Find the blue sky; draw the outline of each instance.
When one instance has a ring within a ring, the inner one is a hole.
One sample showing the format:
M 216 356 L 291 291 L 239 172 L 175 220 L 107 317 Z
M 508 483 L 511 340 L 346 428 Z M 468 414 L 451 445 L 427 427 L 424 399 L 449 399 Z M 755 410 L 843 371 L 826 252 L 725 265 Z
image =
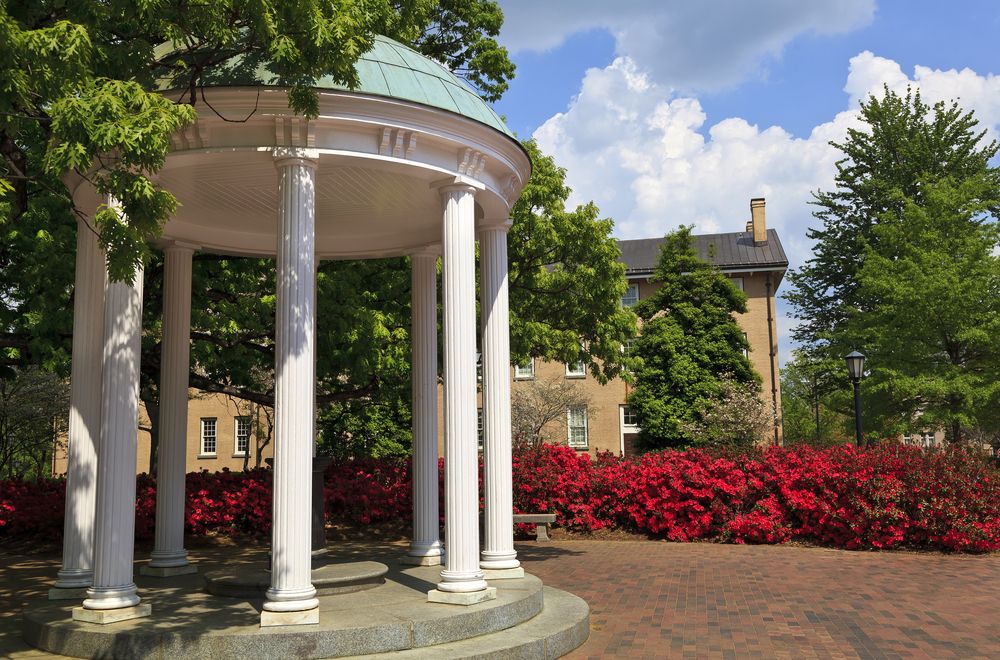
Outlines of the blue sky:
M 809 191 L 832 187 L 837 152 L 826 143 L 842 138 L 856 122 L 857 103 L 886 84 L 898 91 L 916 85 L 928 100 L 959 98 L 963 106 L 975 110 L 992 137 L 1000 133 L 1000 66 L 1000 3 L 996 0 L 822 0 L 661 0 L 608 2 L 595 0 L 499 0 L 506 18 L 501 40 L 511 50 L 519 74 L 496 108 L 521 137 L 531 136 L 566 169 L 574 204 L 592 200 L 615 221 L 618 238 L 658 236 L 681 224 L 694 224 L 697 232 L 738 231 L 748 218 L 750 197 L 767 196 L 768 225 L 777 229 L 794 268 L 811 254 L 805 230 L 813 223 Z M 783 360 L 791 346 L 787 338 L 792 323 L 785 305 L 779 302 Z

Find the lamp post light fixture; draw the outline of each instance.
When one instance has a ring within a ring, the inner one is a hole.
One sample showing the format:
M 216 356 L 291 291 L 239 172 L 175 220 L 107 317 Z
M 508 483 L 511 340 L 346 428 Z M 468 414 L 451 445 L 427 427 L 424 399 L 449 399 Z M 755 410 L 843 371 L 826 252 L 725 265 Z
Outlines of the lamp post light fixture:
M 863 447 L 863 433 L 861 413 L 860 384 L 864 371 L 865 356 L 856 350 L 845 356 L 849 375 L 853 381 L 854 395 L 856 441 L 858 447 Z

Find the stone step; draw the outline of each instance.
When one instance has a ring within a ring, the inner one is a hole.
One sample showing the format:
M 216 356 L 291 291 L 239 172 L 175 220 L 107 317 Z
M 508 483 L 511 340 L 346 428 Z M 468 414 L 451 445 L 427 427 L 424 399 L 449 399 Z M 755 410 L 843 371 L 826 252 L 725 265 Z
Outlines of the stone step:
M 348 562 L 336 562 L 322 560 L 314 562 L 311 581 L 319 596 L 342 594 L 371 589 L 383 584 L 389 567 L 383 563 L 372 561 Z M 271 582 L 271 572 L 261 568 L 255 569 L 237 569 L 214 571 L 204 574 L 205 588 L 210 594 L 227 597 L 246 598 L 263 597 Z
M 423 658 L 446 659 L 470 658 L 480 660 L 529 660 L 558 658 L 581 646 L 589 636 L 589 607 L 584 600 L 570 593 L 549 587 L 543 587 L 544 605 L 542 611 L 534 617 L 513 627 L 496 632 L 433 646 L 373 655 L 352 656 L 356 659 L 361 658 L 402 660 Z

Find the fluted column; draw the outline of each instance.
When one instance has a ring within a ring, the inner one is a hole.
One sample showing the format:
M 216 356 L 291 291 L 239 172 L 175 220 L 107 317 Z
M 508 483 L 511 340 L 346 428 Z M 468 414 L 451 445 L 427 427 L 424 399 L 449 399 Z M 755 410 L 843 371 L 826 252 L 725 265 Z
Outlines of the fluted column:
M 439 504 L 437 402 L 437 286 L 436 278 L 437 249 L 427 249 L 411 255 L 412 365 L 412 429 L 413 535 L 409 550 L 403 562 L 408 564 L 429 565 L 440 565 L 443 551 L 439 536 Z
M 271 587 L 267 590 L 261 618 L 261 626 L 319 623 L 318 600 L 311 582 L 311 476 L 314 439 L 313 376 L 315 349 L 315 174 L 319 155 L 313 150 L 294 148 L 275 148 L 274 156 L 279 175 L 278 215 L 275 410 L 275 426 Z
M 487 579 L 518 578 L 524 575 L 513 546 L 512 455 L 510 391 L 510 368 L 507 233 L 512 223 L 506 220 L 498 223 L 483 224 L 479 232 L 482 332 L 484 443 L 484 547 L 481 554 L 480 567 L 485 570 Z
M 77 219 L 77 248 L 75 270 L 70 407 L 68 437 L 68 456 L 62 566 L 49 598 L 83 598 L 85 589 L 93 584 L 93 531 L 96 493 L 97 451 L 100 435 L 102 358 L 104 339 L 104 300 L 106 280 L 105 256 L 95 229 L 83 219 Z
M 446 546 L 446 564 L 436 589 L 428 593 L 430 601 L 468 604 L 495 597 L 495 588 L 488 587 L 478 563 L 478 482 L 476 372 L 475 265 L 474 188 L 460 184 L 441 187 L 444 202 L 442 267 L 444 322 L 444 370 Z
M 109 282 L 106 290 L 105 303 L 101 420 L 101 438 L 98 449 L 98 459 L 94 545 L 94 581 L 81 608 L 74 608 L 73 619 L 102 623 L 148 615 L 149 605 L 139 606 L 140 600 L 133 577 L 135 501 L 139 373 L 141 348 L 143 271 L 140 265 L 132 282 Z M 111 614 L 107 610 L 129 610 Z
M 164 248 L 163 319 L 163 334 L 161 355 L 160 410 L 160 442 L 157 460 L 157 473 L 155 542 L 149 565 L 140 567 L 141 574 L 163 577 L 197 572 L 197 568 L 189 563 L 184 545 L 184 521 L 188 396 L 190 353 L 191 289 L 193 246 L 173 242 Z

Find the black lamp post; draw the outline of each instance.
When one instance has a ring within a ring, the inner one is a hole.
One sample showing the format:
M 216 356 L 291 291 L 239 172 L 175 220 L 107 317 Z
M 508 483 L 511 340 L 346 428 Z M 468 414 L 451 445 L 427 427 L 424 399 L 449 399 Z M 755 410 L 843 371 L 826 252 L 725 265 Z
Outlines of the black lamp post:
M 864 372 L 865 356 L 857 351 L 853 351 L 845 357 L 849 374 L 853 382 L 854 392 L 855 422 L 857 447 L 863 447 L 863 433 L 861 413 L 860 386 L 860 382 Z

